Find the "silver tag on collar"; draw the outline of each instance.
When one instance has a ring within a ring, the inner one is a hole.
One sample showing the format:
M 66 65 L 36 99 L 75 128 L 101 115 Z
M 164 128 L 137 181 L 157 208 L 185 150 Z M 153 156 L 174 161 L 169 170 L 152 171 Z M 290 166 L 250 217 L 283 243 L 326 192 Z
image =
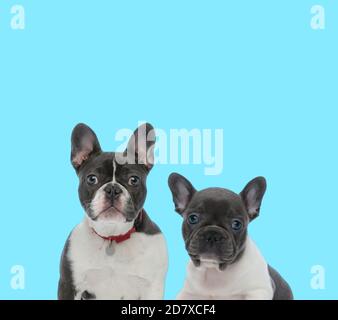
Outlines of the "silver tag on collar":
M 110 256 L 114 255 L 115 251 L 115 243 L 114 241 L 110 241 L 106 248 L 106 250 L 105 250 L 107 255 Z

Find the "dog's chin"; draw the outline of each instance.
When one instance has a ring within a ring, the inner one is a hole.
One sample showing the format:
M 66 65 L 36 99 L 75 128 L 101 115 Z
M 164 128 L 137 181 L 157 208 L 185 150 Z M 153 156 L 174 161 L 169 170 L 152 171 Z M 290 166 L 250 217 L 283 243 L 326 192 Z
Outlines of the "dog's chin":
M 192 255 L 190 254 L 191 259 L 195 267 L 201 267 L 209 269 L 217 269 L 220 271 L 224 271 L 233 261 L 233 259 L 229 257 L 230 258 L 221 258 L 213 254 Z
M 113 208 L 111 208 L 105 211 L 98 214 L 95 219 L 92 218 L 86 215 L 89 227 L 93 228 L 99 236 L 107 237 L 121 235 L 126 233 L 132 228 L 134 224 L 134 220 L 127 219 L 123 213 Z
M 120 222 L 127 221 L 126 216 L 123 212 L 112 206 L 102 211 L 97 214 L 94 214 L 95 218 L 92 220 L 97 221 L 118 222 Z

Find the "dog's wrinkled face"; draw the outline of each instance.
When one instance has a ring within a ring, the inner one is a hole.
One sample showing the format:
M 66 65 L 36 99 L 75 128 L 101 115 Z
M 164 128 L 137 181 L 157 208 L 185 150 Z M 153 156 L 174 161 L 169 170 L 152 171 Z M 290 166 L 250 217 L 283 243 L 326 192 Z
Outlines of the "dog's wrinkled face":
M 104 220 L 110 221 L 117 213 L 127 221 L 133 221 L 138 213 L 142 209 L 146 195 L 146 182 L 147 172 L 144 166 L 134 165 L 119 165 L 115 159 L 115 153 L 102 153 L 93 159 L 83 168 L 79 174 L 80 181 L 79 190 L 79 194 L 80 200 L 88 215 L 93 221 Z
M 229 265 L 235 262 L 239 259 L 245 248 L 245 244 L 247 235 L 247 227 L 250 221 L 258 216 L 261 203 L 266 187 L 265 179 L 261 177 L 255 179 L 250 182 L 239 195 L 229 190 L 218 188 L 211 188 L 197 192 L 190 182 L 182 176 L 173 173 L 169 178 L 169 186 L 172 192 L 176 210 L 184 218 L 182 228 L 186 249 L 196 267 L 200 266 L 201 262 L 209 263 L 218 265 L 220 270 L 224 270 Z
M 146 179 L 153 163 L 154 129 L 148 124 L 144 125 L 137 129 L 129 142 L 127 149 L 124 153 L 103 152 L 100 147 L 98 140 L 94 132 L 90 128 L 83 124 L 79 124 L 74 128 L 72 136 L 72 153 L 71 157 L 72 163 L 79 177 L 79 197 L 82 205 L 86 212 L 89 224 L 98 233 L 103 236 L 109 236 L 122 234 L 128 231 L 132 226 L 139 213 L 143 207 L 146 196 Z

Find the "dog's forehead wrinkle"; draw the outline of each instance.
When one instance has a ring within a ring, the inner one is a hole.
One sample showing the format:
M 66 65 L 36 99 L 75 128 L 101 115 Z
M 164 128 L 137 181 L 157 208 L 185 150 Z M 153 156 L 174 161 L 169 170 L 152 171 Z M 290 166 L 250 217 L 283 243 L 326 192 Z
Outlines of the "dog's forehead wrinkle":
M 185 211 L 184 214 L 186 215 L 192 213 L 201 213 L 205 212 L 205 208 L 204 203 L 200 203 L 192 201 L 191 202 L 188 207 Z
M 116 167 L 116 169 L 118 172 L 122 172 L 124 173 L 128 171 L 138 172 L 141 174 L 148 174 L 149 172 L 147 170 L 145 165 L 133 163 L 123 162 L 123 164 L 120 163 L 120 159 L 121 159 L 125 160 L 124 155 L 123 153 L 115 153 L 114 156 L 115 163 Z
M 147 173 L 142 166 L 138 165 L 121 165 L 117 164 L 116 167 L 116 172 L 115 170 L 116 177 L 120 177 L 123 176 L 125 177 L 129 175 L 129 174 L 132 175 L 133 174 L 142 177 L 147 175 Z
M 198 192 L 195 194 L 189 206 L 190 208 L 190 212 L 194 211 L 202 213 L 212 214 L 216 216 L 220 215 L 227 216 L 227 215 L 232 216 L 244 212 L 244 209 L 242 201 L 239 195 L 229 190 L 220 188 L 210 188 Z
M 114 153 L 102 152 L 102 153 L 96 156 L 91 158 L 84 164 L 82 169 L 80 170 L 83 172 L 85 172 L 89 170 L 98 169 L 106 169 L 110 167 L 111 167 L 111 163 L 114 157 Z
M 229 190 L 221 188 L 209 188 L 200 191 L 195 194 L 195 198 L 200 201 L 200 200 L 211 199 L 214 201 L 222 201 L 226 200 L 230 202 L 241 202 L 241 199 L 239 195 Z

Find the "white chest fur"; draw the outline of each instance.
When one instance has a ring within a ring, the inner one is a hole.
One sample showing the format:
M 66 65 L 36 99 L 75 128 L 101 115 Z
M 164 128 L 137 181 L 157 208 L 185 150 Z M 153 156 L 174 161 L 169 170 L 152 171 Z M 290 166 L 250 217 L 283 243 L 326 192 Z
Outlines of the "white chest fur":
M 68 257 L 71 264 L 73 279 L 77 294 L 75 299 L 80 299 L 83 292 L 87 291 L 101 300 L 106 299 L 112 300 L 121 299 L 131 300 L 142 299 L 163 299 L 164 284 L 168 261 L 165 240 L 162 234 L 151 235 L 147 235 L 143 233 L 136 233 L 132 234 L 130 239 L 119 244 L 115 244 L 114 255 L 107 255 L 106 248 L 110 243 L 96 236 L 84 221 L 75 228 L 70 238 Z
M 248 237 L 245 250 L 241 258 L 235 263 L 227 267 L 225 271 L 220 271 L 216 264 L 202 262 L 201 266 L 197 268 L 190 261 L 187 271 L 187 276 L 185 284 L 177 299 L 188 300 L 186 299 L 207 300 L 217 299 L 224 300 L 240 300 L 244 299 L 251 300 L 271 300 L 273 297 L 273 289 L 271 279 L 268 270 L 268 266 L 258 249 L 252 240 Z

